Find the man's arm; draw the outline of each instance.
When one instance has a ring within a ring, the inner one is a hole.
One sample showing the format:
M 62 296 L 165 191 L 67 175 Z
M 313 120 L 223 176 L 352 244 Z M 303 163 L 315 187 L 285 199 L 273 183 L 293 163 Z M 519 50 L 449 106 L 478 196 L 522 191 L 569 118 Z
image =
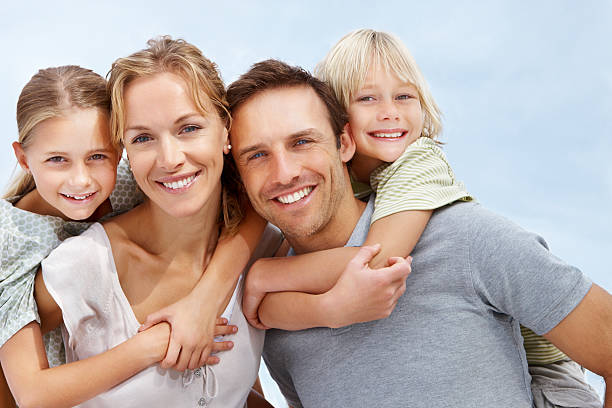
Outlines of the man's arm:
M 605 408 L 612 408 L 612 295 L 594 283 L 590 290 L 577 307 L 555 327 L 543 336 L 574 360 L 591 371 L 603 377 L 606 383 Z

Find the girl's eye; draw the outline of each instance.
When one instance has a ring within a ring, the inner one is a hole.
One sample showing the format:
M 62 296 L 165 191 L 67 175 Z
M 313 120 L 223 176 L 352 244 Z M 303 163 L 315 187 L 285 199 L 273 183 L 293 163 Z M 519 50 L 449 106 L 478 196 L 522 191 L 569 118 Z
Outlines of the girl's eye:
M 190 126 L 185 126 L 181 131 L 181 133 L 190 133 L 195 131 L 199 129 L 200 129 L 200 127 L 195 125 L 188 125 Z
M 55 156 L 48 158 L 47 161 L 50 162 L 56 163 L 60 163 L 65 161 L 65 158 L 64 158 L 60 156 Z
M 95 154 L 91 156 L 90 159 L 95 160 L 102 160 L 106 158 L 107 157 L 103 154 Z
M 144 135 L 139 135 L 132 139 L 132 144 L 134 144 L 143 143 L 148 141 L 151 140 L 150 136 L 143 134 Z

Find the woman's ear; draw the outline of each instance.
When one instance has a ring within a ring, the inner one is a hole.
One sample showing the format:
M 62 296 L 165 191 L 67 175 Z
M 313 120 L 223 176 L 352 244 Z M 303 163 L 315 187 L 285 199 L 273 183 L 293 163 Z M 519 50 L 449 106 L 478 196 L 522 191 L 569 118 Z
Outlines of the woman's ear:
M 15 156 L 20 166 L 23 170 L 24 171 L 29 174 L 30 170 L 27 162 L 27 158 L 24 150 L 20 142 L 15 141 L 12 144 Z
M 346 163 L 351 160 L 356 150 L 356 146 L 352 135 L 352 131 L 348 122 L 344 127 L 342 134 L 340 136 L 340 155 L 342 162 Z

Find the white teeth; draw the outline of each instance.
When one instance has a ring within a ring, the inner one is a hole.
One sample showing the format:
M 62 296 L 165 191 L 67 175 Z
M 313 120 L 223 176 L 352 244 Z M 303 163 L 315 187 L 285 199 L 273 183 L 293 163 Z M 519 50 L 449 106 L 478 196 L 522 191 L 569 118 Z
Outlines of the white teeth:
M 74 199 L 79 200 L 83 200 L 89 197 L 95 193 L 88 193 L 90 194 L 80 195 L 76 195 L 62 194 L 65 196 Z
M 168 183 L 164 182 L 162 183 L 166 188 L 175 189 L 183 188 L 189 184 L 195 179 L 195 175 L 191 176 L 181 180 Z
M 288 195 L 282 196 L 277 197 L 277 200 L 284 204 L 290 204 L 302 199 L 306 196 L 310 194 L 310 193 L 313 189 L 313 187 L 307 187 Z
M 373 136 L 379 138 L 397 138 L 402 136 L 403 132 L 394 132 L 392 133 L 372 133 Z

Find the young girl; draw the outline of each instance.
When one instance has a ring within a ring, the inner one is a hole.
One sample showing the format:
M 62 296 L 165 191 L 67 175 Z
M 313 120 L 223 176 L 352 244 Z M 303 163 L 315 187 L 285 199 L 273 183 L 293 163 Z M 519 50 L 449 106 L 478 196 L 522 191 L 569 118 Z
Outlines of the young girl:
M 329 84 L 350 115 L 346 130 L 356 141 L 356 153 L 350 165 L 353 177 L 367 194 L 370 186 L 376 193 L 375 208 L 366 244 L 381 243 L 382 249 L 369 265 L 377 267 L 391 255 L 407 256 L 413 249 L 433 210 L 458 200 L 473 200 L 456 179 L 443 153 L 435 140 L 441 131 L 440 113 L 421 73 L 411 55 L 401 42 L 389 34 L 370 30 L 357 30 L 347 35 L 336 44 L 317 68 L 317 75 Z M 260 260 L 252 270 L 247 281 L 247 291 L 252 305 L 248 312 L 254 323 L 258 325 L 256 306 L 264 291 L 306 291 L 312 293 L 325 293 L 318 299 L 302 294 L 271 293 L 259 307 L 259 317 L 265 325 L 291 330 L 320 326 L 337 327 L 371 319 L 367 313 L 344 308 L 353 294 L 341 289 L 349 280 L 336 278 L 355 249 L 343 248 L 288 259 Z M 551 392 L 565 386 L 595 404 L 600 402 L 596 393 L 585 381 L 584 377 L 574 362 L 544 338 L 522 326 L 527 357 L 533 378 L 532 389 L 536 406 L 548 406 L 544 390 Z M 300 269 L 313 271 L 313 263 L 333 266 L 337 275 L 325 279 L 312 278 L 312 274 L 300 273 Z M 326 305 L 323 309 L 312 305 L 317 302 Z M 322 286 L 313 285 L 314 281 L 327 282 Z
M 42 348 L 40 321 L 34 299 L 34 276 L 39 264 L 63 239 L 80 233 L 89 225 L 88 221 L 126 211 L 142 201 L 142 196 L 125 162 L 120 164 L 117 177 L 117 164 L 121 156 L 121 146 L 111 143 L 108 120 L 110 103 L 104 79 L 91 71 L 74 65 L 40 70 L 24 88 L 19 98 L 17 109 L 19 140 L 12 145 L 24 174 L 17 176 L 0 204 L 0 221 L 2 225 L 2 267 L 0 271 L 0 356 L 5 373 L 20 406 L 28 406 L 42 400 L 46 406 L 71 406 L 114 385 L 166 356 L 169 366 L 177 362 L 184 366 L 219 362 L 218 357 L 209 357 L 210 351 L 226 350 L 232 345 L 227 342 L 212 342 L 214 335 L 233 333 L 233 326 L 208 328 L 209 319 L 216 321 L 220 307 L 231 293 L 240 270 L 234 264 L 247 259 L 258 237 L 248 233 L 225 238 L 211 263 L 213 267 L 199 282 L 192 294 L 170 308 L 163 316 L 173 321 L 173 332 L 193 332 L 195 328 L 182 326 L 185 320 L 179 318 L 186 314 L 202 317 L 195 329 L 197 336 L 190 342 L 201 345 L 184 347 L 178 338 L 168 350 L 168 325 L 158 325 L 135 336 L 103 356 L 99 356 L 74 364 L 48 369 L 47 357 Z M 57 330 L 45 336 L 49 362 L 54 366 L 64 363 L 62 337 Z M 78 380 L 82 381 L 87 387 L 79 395 L 63 385 Z M 13 404 L 5 384 L 3 388 L 3 402 Z M 208 302 L 194 312 L 184 307 L 200 306 L 203 293 Z M 223 268 L 222 258 L 232 261 L 232 268 Z M 29 376 L 29 369 L 39 370 L 35 376 Z

